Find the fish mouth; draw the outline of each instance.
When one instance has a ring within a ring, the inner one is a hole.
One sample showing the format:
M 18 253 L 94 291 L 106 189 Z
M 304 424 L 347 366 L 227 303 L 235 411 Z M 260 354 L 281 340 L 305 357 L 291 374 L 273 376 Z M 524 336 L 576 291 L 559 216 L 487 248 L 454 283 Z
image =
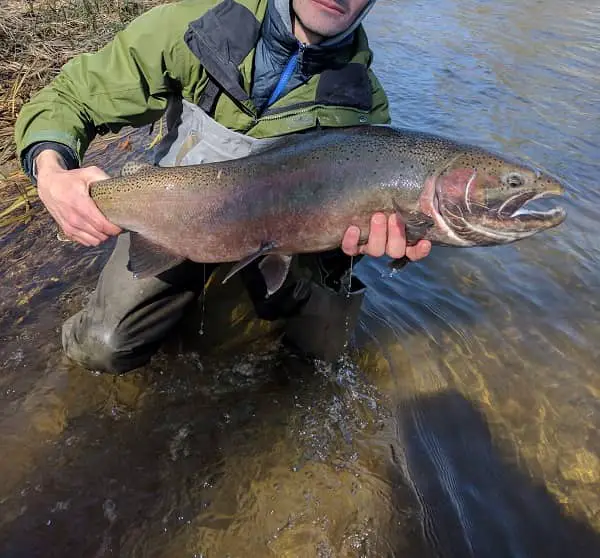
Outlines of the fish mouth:
M 504 229 L 509 229 L 513 228 L 517 231 L 521 231 L 529 229 L 541 230 L 559 225 L 566 219 L 566 210 L 559 206 L 544 210 L 526 207 L 537 200 L 550 198 L 561 195 L 563 191 L 562 187 L 551 190 L 540 192 L 522 192 L 515 195 L 504 202 L 497 210 L 498 224 Z

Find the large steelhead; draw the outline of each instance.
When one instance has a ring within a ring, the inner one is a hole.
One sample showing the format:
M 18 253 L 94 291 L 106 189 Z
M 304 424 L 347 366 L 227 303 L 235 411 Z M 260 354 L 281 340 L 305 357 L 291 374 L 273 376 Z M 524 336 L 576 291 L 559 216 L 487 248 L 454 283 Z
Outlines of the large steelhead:
M 155 274 L 184 258 L 203 263 L 245 261 L 262 254 L 290 254 L 325 251 L 339 246 L 347 226 L 358 224 L 366 240 L 373 212 L 400 212 L 407 226 L 407 238 L 412 244 L 422 237 L 438 244 L 464 247 L 507 244 L 562 223 L 565 213 L 560 207 L 543 212 L 524 209 L 528 201 L 544 196 L 561 194 L 563 190 L 557 179 L 484 150 L 436 136 L 380 126 L 361 126 L 316 131 L 282 139 L 258 154 L 225 162 L 170 168 L 147 167 L 134 174 L 94 183 L 90 194 L 105 217 L 126 230 L 133 231 L 130 265 L 133 272 L 142 275 Z

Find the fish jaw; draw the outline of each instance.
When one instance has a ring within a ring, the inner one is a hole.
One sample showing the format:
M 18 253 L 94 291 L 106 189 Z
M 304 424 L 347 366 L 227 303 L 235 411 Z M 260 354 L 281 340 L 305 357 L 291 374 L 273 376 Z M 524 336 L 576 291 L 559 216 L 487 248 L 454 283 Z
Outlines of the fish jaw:
M 430 239 L 438 243 L 456 246 L 485 246 L 511 243 L 559 225 L 566 219 L 566 211 L 559 206 L 545 211 L 530 210 L 524 206 L 534 200 L 564 194 L 564 188 L 559 181 L 550 176 L 517 163 L 509 162 L 501 158 L 484 152 L 462 154 L 451 161 L 449 165 L 433 178 L 428 180 L 421 196 L 420 203 L 434 219 L 437 226 L 429 232 Z M 431 180 L 436 182 L 432 193 Z

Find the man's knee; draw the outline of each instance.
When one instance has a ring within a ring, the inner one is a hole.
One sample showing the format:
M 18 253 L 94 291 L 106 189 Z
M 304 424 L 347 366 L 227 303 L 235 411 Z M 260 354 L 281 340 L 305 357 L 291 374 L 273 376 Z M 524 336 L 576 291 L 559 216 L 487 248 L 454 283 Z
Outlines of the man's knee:
M 121 374 L 139 367 L 146 363 L 155 351 L 154 347 L 144 347 L 132 348 L 127 338 L 117 329 L 101 327 L 89 328 L 81 328 L 80 318 L 78 314 L 68 319 L 63 325 L 62 334 L 62 343 L 65 354 L 71 359 L 87 369 L 112 374 Z

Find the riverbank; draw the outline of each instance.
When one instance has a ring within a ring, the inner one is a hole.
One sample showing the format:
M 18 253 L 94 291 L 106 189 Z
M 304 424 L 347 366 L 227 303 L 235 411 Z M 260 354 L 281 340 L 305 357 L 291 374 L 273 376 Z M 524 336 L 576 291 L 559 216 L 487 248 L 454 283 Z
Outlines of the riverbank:
M 38 209 L 36 192 L 19 168 L 16 158 L 13 136 L 15 122 L 21 108 L 33 95 L 52 80 L 68 60 L 81 52 L 93 52 L 105 44 L 133 19 L 154 6 L 166 2 L 162 0 L 10 0 L 0 7 L 0 50 L 3 54 L 0 60 L 0 228 L 2 237 L 7 229 L 31 219 Z

